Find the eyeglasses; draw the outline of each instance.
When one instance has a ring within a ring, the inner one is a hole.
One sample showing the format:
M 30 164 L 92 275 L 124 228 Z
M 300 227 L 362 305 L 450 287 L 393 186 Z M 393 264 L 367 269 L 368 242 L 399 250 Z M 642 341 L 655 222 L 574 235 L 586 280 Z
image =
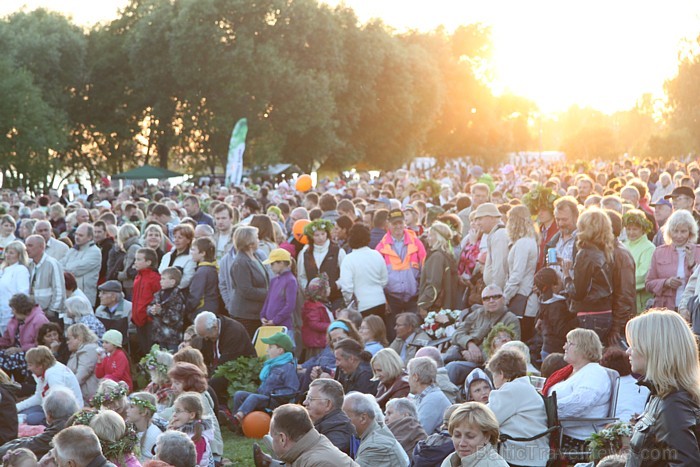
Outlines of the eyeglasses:
M 496 294 L 498 295 L 494 295 L 482 297 L 482 301 L 485 302 L 490 301 L 494 300 L 493 301 L 501 299 L 504 296 L 501 294 Z
M 324 398 L 311 398 L 307 397 L 304 402 L 306 403 L 310 403 L 311 401 L 318 400 L 323 400 L 327 401 L 330 399 Z

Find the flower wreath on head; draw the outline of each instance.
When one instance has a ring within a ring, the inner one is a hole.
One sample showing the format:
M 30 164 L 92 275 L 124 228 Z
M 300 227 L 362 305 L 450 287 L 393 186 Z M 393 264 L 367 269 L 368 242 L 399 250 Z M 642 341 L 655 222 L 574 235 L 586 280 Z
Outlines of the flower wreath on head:
M 139 397 L 129 397 L 129 403 L 138 407 L 141 408 L 148 410 L 154 413 L 158 412 L 157 411 L 157 408 L 152 403 L 147 400 L 138 398 Z
M 623 215 L 623 226 L 626 227 L 631 224 L 638 225 L 646 235 L 654 229 L 652 224 L 641 210 L 635 209 L 629 211 Z
M 328 233 L 329 237 L 334 226 L 333 222 L 326 219 L 316 219 L 305 226 L 303 232 L 309 239 L 313 238 L 313 234 L 317 231 L 325 231 Z
M 169 367 L 163 363 L 159 362 L 157 358 L 157 352 L 163 351 L 158 344 L 154 344 L 151 348 L 149 352 L 140 360 L 139 364 L 147 373 L 151 371 L 155 371 L 163 375 L 168 375 Z
M 133 454 L 135 448 L 139 443 L 139 438 L 135 426 L 131 423 L 127 422 L 125 431 L 123 436 L 117 440 L 113 442 L 106 441 L 99 438 L 103 456 L 108 459 L 121 459 L 127 454 Z M 91 426 L 91 421 L 99 412 L 92 409 L 84 409 L 73 416 L 73 426 L 78 425 Z
M 116 388 L 111 391 L 104 393 L 97 393 L 91 398 L 89 402 L 90 406 L 98 409 L 105 403 L 109 403 L 124 397 L 128 394 L 128 388 L 121 384 L 119 384 Z
M 551 188 L 542 185 L 538 185 L 523 196 L 522 203 L 529 208 L 531 215 L 537 215 L 540 211 L 545 210 L 553 212 L 554 207 L 554 203 L 559 197 Z

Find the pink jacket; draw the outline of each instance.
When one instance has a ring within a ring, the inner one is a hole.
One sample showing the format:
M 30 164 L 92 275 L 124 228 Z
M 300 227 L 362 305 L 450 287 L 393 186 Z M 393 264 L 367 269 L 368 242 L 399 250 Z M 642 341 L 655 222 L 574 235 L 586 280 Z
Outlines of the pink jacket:
M 305 347 L 312 348 L 324 348 L 327 344 L 326 332 L 331 321 L 326 308 L 321 302 L 306 300 L 302 309 L 302 317 L 303 321 L 302 332 L 302 339 Z
M 654 303 L 654 307 L 663 307 L 675 310 L 676 304 L 675 305 L 676 290 L 664 286 L 664 282 L 669 278 L 677 276 L 678 258 L 678 253 L 673 245 L 664 245 L 656 248 L 652 256 L 650 269 L 646 278 L 645 284 L 646 290 L 655 295 Z M 700 246 L 696 244 L 694 253 L 695 261 L 695 265 L 700 264 Z M 692 273 L 692 268 L 685 267 L 685 278 L 684 287 Z
M 21 350 L 25 352 L 30 349 L 37 346 L 37 340 L 39 328 L 44 324 L 50 322 L 47 318 L 39 305 L 36 305 L 27 317 L 19 333 L 19 339 Z M 16 317 L 12 316 L 2 337 L 0 337 L 0 347 L 5 348 L 14 347 L 15 335 L 19 323 Z

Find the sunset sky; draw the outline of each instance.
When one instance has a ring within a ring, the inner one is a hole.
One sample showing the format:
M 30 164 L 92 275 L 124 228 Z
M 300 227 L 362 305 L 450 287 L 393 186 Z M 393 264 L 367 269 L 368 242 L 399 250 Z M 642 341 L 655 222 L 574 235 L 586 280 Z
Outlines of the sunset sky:
M 592 107 L 608 112 L 630 108 L 644 92 L 663 98 L 663 82 L 676 74 L 679 51 L 686 50 L 700 33 L 700 2 L 690 0 L 638 1 L 620 0 L 611 1 L 591 0 L 585 2 L 530 0 L 494 0 L 490 1 L 454 0 L 345 0 L 357 13 L 362 22 L 377 16 L 398 31 L 415 28 L 427 31 L 443 23 L 450 31 L 460 24 L 481 22 L 492 27 L 494 50 L 493 60 L 495 76 L 492 86 L 496 92 L 509 91 L 534 100 L 543 112 L 561 111 L 573 104 Z M 42 6 L 69 14 L 80 25 L 113 19 L 127 0 L 1 0 L 0 15 L 10 14 L 25 5 L 30 9 Z M 332 6 L 341 2 L 335 0 L 327 0 Z

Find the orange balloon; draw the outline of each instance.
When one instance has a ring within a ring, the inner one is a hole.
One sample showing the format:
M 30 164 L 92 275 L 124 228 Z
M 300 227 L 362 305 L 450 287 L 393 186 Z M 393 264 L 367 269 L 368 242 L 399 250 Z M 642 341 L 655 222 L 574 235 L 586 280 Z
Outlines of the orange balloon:
M 299 177 L 296 182 L 295 186 L 298 191 L 302 192 L 306 192 L 312 189 L 313 185 L 310 175 L 304 174 Z
M 264 437 L 269 431 L 271 416 L 265 412 L 259 411 L 254 411 L 245 416 L 242 422 L 242 431 L 246 437 L 260 439 Z
M 295 222 L 293 226 L 293 235 L 295 239 L 299 242 L 304 245 L 308 244 L 308 237 L 304 234 L 304 230 L 305 226 L 311 222 L 310 220 L 306 219 L 300 219 Z

